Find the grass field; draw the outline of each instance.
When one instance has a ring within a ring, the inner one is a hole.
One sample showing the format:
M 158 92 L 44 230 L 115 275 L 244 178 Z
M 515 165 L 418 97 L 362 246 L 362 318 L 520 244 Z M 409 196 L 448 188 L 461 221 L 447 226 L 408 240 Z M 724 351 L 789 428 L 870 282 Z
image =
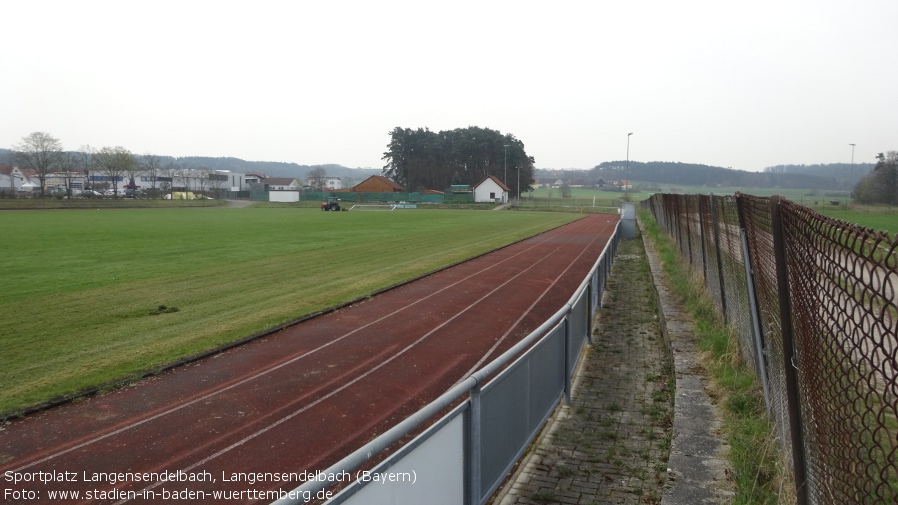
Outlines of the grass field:
M 579 216 L 563 213 L 426 211 L 324 213 L 317 210 L 264 208 L 208 208 L 204 209 L 121 209 L 46 211 L 11 211 L 0 213 L 0 251 L 4 262 L 0 301 L 0 412 L 9 412 L 90 387 L 107 384 L 349 300 L 574 220 Z

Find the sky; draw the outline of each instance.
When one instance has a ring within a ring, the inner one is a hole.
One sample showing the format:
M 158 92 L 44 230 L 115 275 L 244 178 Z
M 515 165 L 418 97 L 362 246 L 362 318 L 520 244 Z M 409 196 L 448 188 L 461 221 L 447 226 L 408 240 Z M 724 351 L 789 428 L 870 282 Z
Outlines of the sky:
M 394 127 L 439 131 L 476 126 L 516 136 L 539 168 L 590 168 L 604 161 L 622 160 L 696 163 L 754 171 L 781 164 L 851 163 L 872 163 L 878 153 L 898 149 L 898 28 L 898 0 L 757 0 L 750 2 L 711 0 L 474 1 L 430 2 L 424 0 L 334 1 L 179 1 L 0 0 L 3 24 L 0 46 L 0 147 L 11 148 L 34 131 L 48 132 L 70 150 L 121 146 L 139 155 L 235 157 L 250 161 L 280 161 L 309 165 L 333 163 L 355 168 L 380 168 Z

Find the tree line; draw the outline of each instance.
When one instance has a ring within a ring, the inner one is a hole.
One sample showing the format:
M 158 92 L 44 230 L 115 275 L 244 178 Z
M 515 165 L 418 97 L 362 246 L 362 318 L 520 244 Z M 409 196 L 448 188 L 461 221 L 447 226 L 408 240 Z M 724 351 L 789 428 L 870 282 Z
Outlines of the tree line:
M 384 176 L 403 186 L 408 191 L 422 191 L 428 189 L 445 190 L 451 185 L 474 185 L 493 175 L 511 189 L 513 194 L 518 194 L 520 187 L 529 188 L 533 179 L 534 159 L 527 155 L 523 143 L 512 135 L 489 129 L 471 126 L 448 131 L 433 132 L 427 128 L 414 129 L 397 127 L 390 132 L 390 140 L 383 158 L 386 162 L 382 172 Z
M 878 161 L 872 170 L 858 182 L 853 193 L 853 197 L 857 203 L 898 205 L 898 151 L 890 151 L 886 153 L 879 153 L 877 157 Z
M 628 171 L 626 160 L 604 162 L 589 171 L 592 177 L 610 179 L 630 179 L 636 181 L 666 184 L 680 184 L 689 186 L 773 188 L 794 189 L 850 189 L 846 181 L 837 182 L 829 178 L 809 173 L 789 172 L 774 170 L 762 172 L 752 172 L 692 163 L 661 161 L 639 162 L 630 160 Z

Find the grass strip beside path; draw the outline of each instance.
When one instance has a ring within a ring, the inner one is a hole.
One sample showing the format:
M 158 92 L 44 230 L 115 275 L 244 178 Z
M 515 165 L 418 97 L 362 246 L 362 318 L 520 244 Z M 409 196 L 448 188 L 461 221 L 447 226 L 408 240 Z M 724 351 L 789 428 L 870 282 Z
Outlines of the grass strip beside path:
M 729 456 L 737 489 L 734 505 L 794 503 L 794 487 L 784 472 L 773 426 L 766 414 L 766 408 L 761 388 L 751 369 L 746 366 L 739 355 L 739 347 L 733 329 L 724 325 L 714 308 L 712 299 L 698 276 L 693 272 L 673 241 L 659 226 L 648 211 L 639 210 L 639 218 L 661 258 L 661 264 L 675 294 L 681 298 L 693 320 L 700 349 L 703 353 L 702 361 L 714 389 L 709 392 L 724 413 L 724 428 L 730 448 Z

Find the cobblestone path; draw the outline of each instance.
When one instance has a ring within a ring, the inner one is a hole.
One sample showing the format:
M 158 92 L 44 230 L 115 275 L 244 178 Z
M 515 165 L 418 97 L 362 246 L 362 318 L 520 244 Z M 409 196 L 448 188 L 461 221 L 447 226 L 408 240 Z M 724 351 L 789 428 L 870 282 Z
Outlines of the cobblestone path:
M 573 391 L 572 404 L 564 407 L 547 426 L 530 455 L 525 458 L 512 481 L 496 499 L 499 504 L 660 504 L 670 448 L 673 413 L 672 398 L 673 386 L 669 352 L 661 331 L 652 280 L 641 237 L 622 241 L 608 284 L 603 307 L 598 317 L 592 344 L 585 356 Z

